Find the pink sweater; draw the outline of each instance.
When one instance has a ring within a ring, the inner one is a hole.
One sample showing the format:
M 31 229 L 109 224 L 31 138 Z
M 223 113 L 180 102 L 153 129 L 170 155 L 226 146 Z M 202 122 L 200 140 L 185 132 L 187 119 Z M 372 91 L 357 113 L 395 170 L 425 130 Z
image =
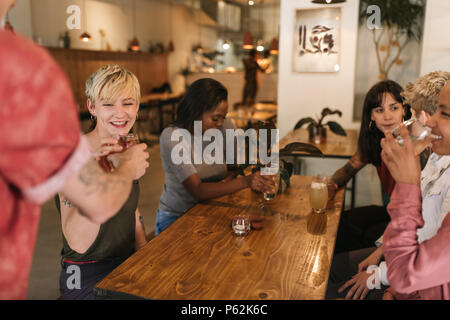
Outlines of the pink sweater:
M 402 183 L 397 183 L 392 194 L 388 208 L 391 220 L 384 234 L 383 250 L 388 268 L 388 279 L 393 290 L 390 290 L 397 299 L 450 299 L 450 214 L 443 220 L 442 225 L 437 234 L 430 239 L 418 244 L 416 230 L 424 225 L 421 213 L 421 191 L 419 186 Z

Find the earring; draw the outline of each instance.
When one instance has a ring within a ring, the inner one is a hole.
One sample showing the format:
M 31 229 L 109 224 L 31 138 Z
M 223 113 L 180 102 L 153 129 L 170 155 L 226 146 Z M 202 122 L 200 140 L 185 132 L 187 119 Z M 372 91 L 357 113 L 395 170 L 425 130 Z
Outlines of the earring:
M 374 121 L 372 119 L 369 123 L 369 130 L 373 130 L 373 125 Z
M 91 114 L 90 117 L 91 121 L 93 121 L 93 123 L 96 119 L 96 117 Z

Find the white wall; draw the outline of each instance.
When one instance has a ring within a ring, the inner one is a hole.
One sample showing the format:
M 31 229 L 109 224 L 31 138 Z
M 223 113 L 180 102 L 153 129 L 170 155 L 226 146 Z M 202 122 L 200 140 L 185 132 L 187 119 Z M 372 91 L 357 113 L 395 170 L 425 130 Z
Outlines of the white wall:
M 420 75 L 424 75 L 430 72 L 438 70 L 450 71 L 450 38 L 449 34 L 450 28 L 450 0 L 427 0 L 423 41 Z
M 292 56 L 295 18 L 295 8 L 316 8 L 321 6 L 314 4 L 309 0 L 281 0 L 279 71 L 278 94 L 278 122 L 281 138 L 291 130 L 300 118 L 318 115 L 324 107 L 337 108 L 343 112 L 342 118 L 335 116 L 329 116 L 330 120 L 335 118 L 344 128 L 359 128 L 359 122 L 352 121 L 355 80 L 355 68 L 358 21 L 359 1 L 350 1 L 332 6 L 342 7 L 340 54 L 340 71 L 336 73 L 308 73 L 293 73 L 292 68 Z
M 15 32 L 29 38 L 32 38 L 31 12 L 31 5 L 30 0 L 18 0 L 13 8 L 9 10 L 9 18 L 10 22 L 13 27 Z
M 368 90 L 379 81 L 379 71 L 372 31 L 367 28 L 366 23 L 359 27 L 358 34 L 356 62 L 355 89 L 354 118 L 360 120 L 361 118 L 362 109 L 365 96 Z M 389 79 L 396 81 L 403 87 L 409 82 L 413 81 L 419 76 L 421 55 L 420 56 L 422 42 L 418 42 L 411 39 L 402 52 L 400 58 L 403 61 L 401 65 L 394 64 L 389 73 Z M 384 58 L 383 52 L 381 57 Z

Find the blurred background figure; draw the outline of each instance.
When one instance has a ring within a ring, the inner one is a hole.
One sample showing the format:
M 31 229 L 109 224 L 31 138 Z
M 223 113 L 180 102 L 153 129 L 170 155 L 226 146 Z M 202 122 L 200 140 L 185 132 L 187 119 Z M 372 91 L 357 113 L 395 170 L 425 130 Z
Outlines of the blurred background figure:
M 249 56 L 243 60 L 244 66 L 245 78 L 245 82 L 243 92 L 243 96 L 242 101 L 243 105 L 252 105 L 255 103 L 255 99 L 258 89 L 258 78 L 257 71 L 264 71 L 264 69 L 260 67 L 257 62 L 259 58 L 258 54 L 256 50 L 252 49 L 249 53 Z

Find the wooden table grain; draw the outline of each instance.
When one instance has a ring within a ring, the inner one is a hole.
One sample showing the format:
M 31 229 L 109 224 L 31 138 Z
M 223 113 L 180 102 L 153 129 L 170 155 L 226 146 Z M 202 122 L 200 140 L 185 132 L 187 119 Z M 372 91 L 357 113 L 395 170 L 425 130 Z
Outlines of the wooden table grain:
M 328 202 L 326 214 L 313 214 L 309 202 L 309 187 L 312 177 L 292 176 L 291 185 L 271 202 L 262 202 L 262 195 L 247 189 L 203 203 L 199 203 L 112 272 L 97 285 L 96 291 L 105 294 L 119 293 L 151 299 L 235 300 L 274 299 L 278 300 L 299 299 L 324 299 L 344 195 L 343 190 L 338 191 L 334 200 Z M 234 215 L 245 211 L 252 217 L 264 218 L 264 227 L 260 230 L 253 230 L 244 237 L 233 236 L 231 225 L 231 220 Z
M 313 144 L 322 151 L 324 158 L 349 159 L 357 152 L 358 136 L 358 131 L 354 129 L 345 129 L 347 136 L 342 136 L 334 134 L 331 130 L 327 129 L 327 138 L 325 143 Z M 280 150 L 290 143 L 297 142 L 309 143 L 312 144 L 308 139 L 308 132 L 306 128 L 301 128 L 294 131 L 291 131 L 280 140 L 279 146 Z M 352 177 L 351 186 L 351 204 L 350 206 L 352 210 L 355 206 L 356 175 Z M 298 154 L 294 154 L 293 156 L 306 157 L 318 157 L 315 155 L 299 152 Z
M 325 143 L 313 144 L 321 150 L 325 157 L 336 158 L 349 158 L 355 154 L 357 150 L 358 136 L 357 130 L 353 129 L 345 129 L 347 136 L 340 136 L 335 134 L 327 129 L 327 139 Z M 280 149 L 284 148 L 288 144 L 293 142 L 297 142 L 312 143 L 308 141 L 308 133 L 307 129 L 301 128 L 294 131 L 290 131 L 287 135 L 282 138 L 279 145 Z

